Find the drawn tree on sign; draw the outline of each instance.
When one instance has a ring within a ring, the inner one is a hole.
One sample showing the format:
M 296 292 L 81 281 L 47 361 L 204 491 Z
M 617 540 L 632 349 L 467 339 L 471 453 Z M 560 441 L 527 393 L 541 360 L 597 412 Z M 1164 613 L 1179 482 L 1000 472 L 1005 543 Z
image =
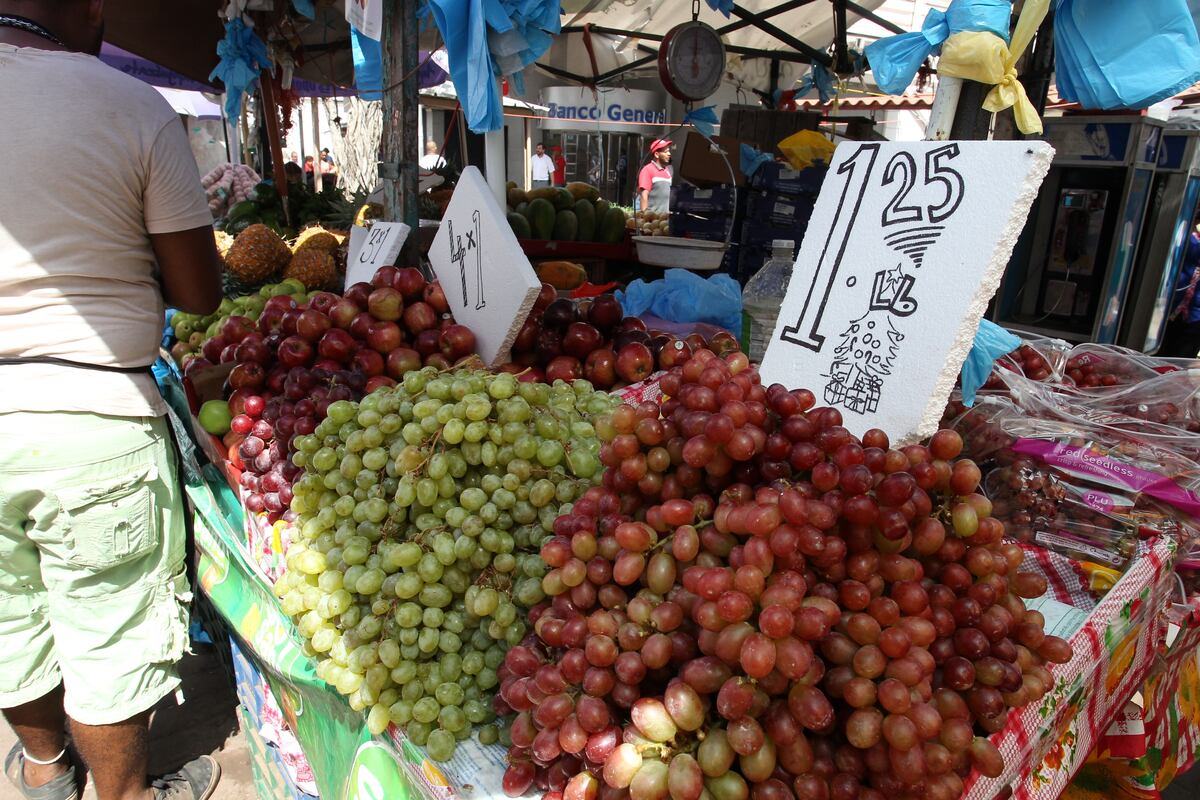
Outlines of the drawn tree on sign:
M 829 379 L 824 389 L 824 400 L 831 405 L 839 405 L 858 414 L 876 413 L 882 394 L 885 377 L 889 376 L 898 353 L 898 344 L 906 338 L 893 325 L 890 311 L 884 308 L 876 308 L 867 311 L 863 316 L 853 321 L 841 335 L 834 352 L 829 373 L 822 376 Z

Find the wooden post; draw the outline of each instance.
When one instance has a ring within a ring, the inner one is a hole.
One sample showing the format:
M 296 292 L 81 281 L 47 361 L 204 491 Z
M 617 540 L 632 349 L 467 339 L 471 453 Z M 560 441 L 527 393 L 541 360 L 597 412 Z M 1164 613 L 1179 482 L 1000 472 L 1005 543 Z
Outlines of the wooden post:
M 412 230 L 401 256 L 401 263 L 418 263 L 415 247 L 419 239 L 418 233 L 419 219 L 417 198 L 419 149 L 417 116 L 419 112 L 416 69 L 418 65 L 417 0 L 389 0 L 384 7 L 383 46 L 384 69 L 383 126 L 380 160 L 380 176 L 383 182 L 385 218 L 408 224 Z
M 291 223 L 287 202 L 288 192 L 288 184 L 284 164 L 280 131 L 279 111 L 276 101 L 269 71 L 264 70 L 260 77 L 260 87 L 263 104 L 263 125 L 265 126 L 273 171 L 274 184 L 282 200 L 285 223 L 290 227 Z

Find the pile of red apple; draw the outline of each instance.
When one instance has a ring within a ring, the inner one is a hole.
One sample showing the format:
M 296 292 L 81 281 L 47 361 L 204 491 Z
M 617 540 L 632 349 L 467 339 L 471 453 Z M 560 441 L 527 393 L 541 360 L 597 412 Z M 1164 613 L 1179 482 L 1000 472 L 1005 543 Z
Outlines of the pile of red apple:
M 722 331 L 707 339 L 695 332 L 682 338 L 657 330 L 649 330 L 641 318 L 625 316 L 618 300 L 611 294 L 575 301 L 557 298 L 557 292 L 548 284 L 544 283 L 534 308 L 515 339 L 512 350 L 513 363 L 504 369 L 521 373 L 523 379 L 542 381 L 586 379 L 597 388 L 608 390 L 643 381 L 657 370 L 665 370 L 684 363 L 699 349 L 708 349 L 722 356 L 738 349 L 738 342 L 732 334 Z
M 189 361 L 185 375 L 217 363 L 234 363 L 224 389 L 232 414 L 231 433 L 240 439 L 230 446 L 230 460 L 243 470 L 241 481 L 248 494 L 245 505 L 252 512 L 267 511 L 273 521 L 285 515 L 290 501 L 291 486 L 299 471 L 290 463 L 293 437 L 311 433 L 326 414 L 330 402 L 356 399 L 381 387 L 394 385 L 408 372 L 428 365 L 444 369 L 475 352 L 475 337 L 468 327 L 455 323 L 439 283 L 428 283 L 417 269 L 381 267 L 369 283 L 355 283 L 341 296 L 327 292 L 314 293 L 303 306 L 287 294 L 268 299 L 257 323 L 245 317 L 229 317 L 219 334 L 203 344 L 203 357 Z

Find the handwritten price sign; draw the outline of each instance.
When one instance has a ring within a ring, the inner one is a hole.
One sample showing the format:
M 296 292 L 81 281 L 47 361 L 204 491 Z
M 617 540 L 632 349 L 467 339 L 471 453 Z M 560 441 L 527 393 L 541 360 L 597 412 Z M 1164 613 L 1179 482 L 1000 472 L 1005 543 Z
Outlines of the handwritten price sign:
M 350 244 L 347 257 L 347 269 L 346 286 L 359 282 L 369 282 L 378 268 L 394 264 L 410 232 L 410 228 L 402 223 L 375 221 L 370 228 L 355 225 L 350 232 Z
M 882 428 L 897 442 L 933 434 L 986 306 L 996 289 L 1041 182 L 1049 168 L 1054 150 L 1042 142 L 922 142 L 918 143 L 844 143 L 838 147 L 809 224 L 762 368 L 763 382 L 813 389 L 819 401 L 840 409 L 846 427 L 859 436 L 870 428 Z
M 479 354 L 489 366 L 504 363 L 515 338 L 533 306 L 541 284 L 519 244 L 486 181 L 477 168 L 469 167 L 463 170 L 429 252 L 430 263 L 441 284 L 456 321 L 469 327 L 475 334 Z

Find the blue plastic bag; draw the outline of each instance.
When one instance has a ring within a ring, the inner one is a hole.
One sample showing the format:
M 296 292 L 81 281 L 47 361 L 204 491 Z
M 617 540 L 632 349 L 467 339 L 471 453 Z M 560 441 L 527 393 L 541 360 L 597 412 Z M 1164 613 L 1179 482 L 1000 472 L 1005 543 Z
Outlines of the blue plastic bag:
M 708 322 L 734 332 L 741 331 L 741 291 L 736 281 L 726 274 L 716 274 L 706 279 L 692 272 L 682 269 L 668 269 L 663 279 L 648 282 L 638 279 L 630 283 L 625 292 L 617 291 L 616 296 L 626 315 L 637 316 L 648 311 L 657 317 L 674 322 Z
M 370 38 L 351 25 L 352 54 L 355 78 L 355 84 L 361 99 L 371 101 L 381 101 L 383 86 L 382 75 L 383 71 L 381 42 Z
M 1200 80 L 1200 39 L 1188 0 L 1158 0 L 1148 3 L 1134 3 L 1127 0 L 1057 0 L 1055 19 L 1056 74 L 1060 96 L 1089 108 L 1144 108 L 1179 92 Z
M 938 53 L 942 44 L 951 34 L 962 31 L 990 31 L 1008 42 L 1011 11 L 1011 0 L 954 0 L 945 12 L 934 9 L 929 11 L 920 30 L 883 38 L 866 46 L 865 52 L 876 82 L 883 92 L 895 95 L 902 94 L 911 83 L 926 58 Z
M 245 25 L 239 16 L 225 24 L 225 37 L 217 44 L 217 52 L 220 58 L 219 63 L 209 76 L 209 80 L 220 79 L 225 87 L 225 109 L 227 117 L 232 120 L 238 119 L 241 109 L 242 95 L 258 82 L 260 71 L 271 67 L 271 61 L 266 46 L 253 30 Z
M 1021 339 L 1007 330 L 984 318 L 980 323 L 971 349 L 961 369 L 960 376 L 964 406 L 973 406 L 978 389 L 988 380 L 996 360 L 1020 347 Z

